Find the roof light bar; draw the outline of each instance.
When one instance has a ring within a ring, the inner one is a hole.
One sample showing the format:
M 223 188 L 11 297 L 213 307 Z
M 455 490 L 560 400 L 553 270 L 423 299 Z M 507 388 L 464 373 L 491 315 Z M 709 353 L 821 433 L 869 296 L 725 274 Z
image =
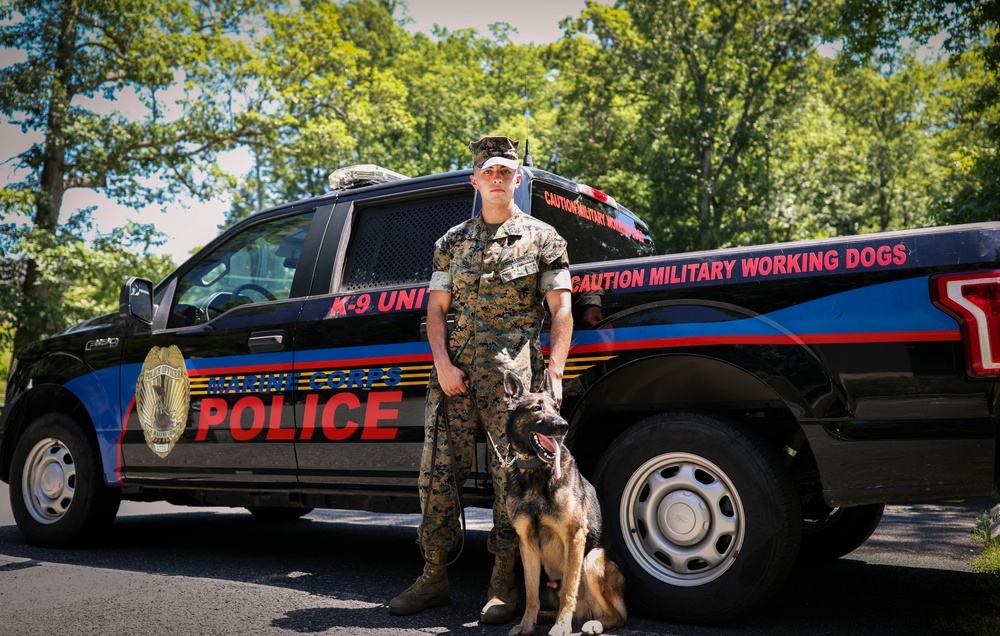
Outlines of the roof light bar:
M 410 178 L 405 175 L 395 172 L 374 164 L 359 164 L 340 168 L 331 173 L 328 178 L 329 187 L 334 190 L 340 190 L 400 180 Z

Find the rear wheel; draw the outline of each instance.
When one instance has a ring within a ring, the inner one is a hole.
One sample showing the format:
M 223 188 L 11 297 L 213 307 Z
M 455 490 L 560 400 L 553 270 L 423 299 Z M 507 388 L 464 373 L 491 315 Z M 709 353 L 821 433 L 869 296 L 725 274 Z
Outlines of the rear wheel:
M 630 601 L 652 616 L 672 621 L 695 622 L 721 622 L 746 611 L 763 601 L 783 583 L 795 561 L 800 535 L 800 514 L 795 487 L 779 455 L 753 434 L 724 418 L 694 413 L 665 413 L 648 418 L 624 432 L 602 457 L 594 479 L 604 508 L 604 538 L 620 559 L 629 581 Z
M 114 520 L 120 504 L 120 494 L 105 485 L 99 453 L 96 445 L 75 420 L 63 414 L 48 414 L 40 417 L 31 424 L 16 446 L 13 457 L 10 482 L 10 499 L 12 511 L 19 528 L 29 542 L 39 546 L 61 548 L 75 546 L 92 540 Z
M 837 559 L 852 552 L 863 544 L 878 527 L 884 511 L 883 503 L 841 508 L 832 508 L 821 501 L 813 501 L 803 508 L 803 517 L 802 538 L 799 556 L 802 560 L 817 561 L 828 561 Z

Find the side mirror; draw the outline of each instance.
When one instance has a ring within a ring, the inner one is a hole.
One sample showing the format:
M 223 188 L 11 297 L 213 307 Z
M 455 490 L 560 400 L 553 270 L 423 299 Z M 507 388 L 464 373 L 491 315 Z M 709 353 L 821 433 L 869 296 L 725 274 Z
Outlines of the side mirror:
M 119 315 L 128 322 L 140 327 L 150 328 L 153 315 L 153 285 L 150 281 L 136 277 L 131 277 L 122 287 L 119 304 Z

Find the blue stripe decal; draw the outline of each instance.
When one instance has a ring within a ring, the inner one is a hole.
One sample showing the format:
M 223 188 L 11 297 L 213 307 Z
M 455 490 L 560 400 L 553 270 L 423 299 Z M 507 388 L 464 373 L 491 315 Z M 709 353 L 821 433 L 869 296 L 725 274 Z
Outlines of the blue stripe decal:
M 117 460 L 117 445 L 121 429 L 122 411 L 118 409 L 112 396 L 119 396 L 119 367 L 109 367 L 104 369 L 79 376 L 68 381 L 64 386 L 80 400 L 89 414 L 94 425 L 106 481 L 113 485 L 118 483 L 116 474 Z
M 957 331 L 958 326 L 955 320 L 930 303 L 928 279 L 924 277 L 898 281 L 846 291 L 810 301 L 757 317 L 726 321 L 677 324 L 666 324 L 575 332 L 573 341 L 574 345 L 654 339 L 711 336 L 744 336 L 785 334 L 790 333 L 797 335 L 852 334 L 898 332 Z

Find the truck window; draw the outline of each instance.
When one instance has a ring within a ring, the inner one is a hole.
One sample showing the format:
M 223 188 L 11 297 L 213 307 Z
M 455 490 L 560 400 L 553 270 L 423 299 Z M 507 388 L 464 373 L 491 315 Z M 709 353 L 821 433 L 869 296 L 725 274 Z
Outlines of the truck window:
M 237 306 L 253 302 L 271 301 L 289 298 L 293 279 L 298 265 L 298 258 L 314 213 L 309 213 L 275 219 L 254 225 L 235 235 L 203 259 L 178 280 L 177 291 L 168 322 L 168 328 L 184 327 L 204 323 Z
M 430 280 L 434 244 L 448 229 L 470 218 L 473 192 L 470 186 L 462 192 L 444 196 L 360 207 L 356 211 L 356 217 L 347 259 L 343 285 L 344 291 L 363 291 L 381 287 L 425 283 Z
M 647 228 L 641 222 L 637 225 L 634 218 L 629 214 L 623 213 L 616 207 L 580 193 L 569 190 L 535 178 L 531 185 L 531 215 L 552 225 L 569 244 L 570 263 L 596 262 L 653 255 L 655 250 Z

